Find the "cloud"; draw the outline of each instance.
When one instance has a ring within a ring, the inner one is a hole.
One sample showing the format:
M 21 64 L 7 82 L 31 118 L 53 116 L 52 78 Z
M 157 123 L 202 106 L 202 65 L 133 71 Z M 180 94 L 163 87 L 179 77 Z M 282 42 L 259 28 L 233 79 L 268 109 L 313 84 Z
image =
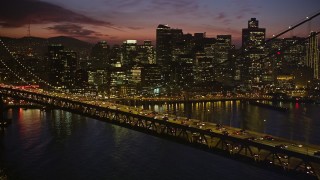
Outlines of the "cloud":
M 216 34 L 231 34 L 232 36 L 236 36 L 240 34 L 241 34 L 241 30 L 233 28 L 228 28 L 217 26 L 215 26 L 211 24 L 202 24 L 201 27 L 202 28 L 207 30 L 211 32 L 214 32 Z
M 69 24 L 59 24 L 45 28 L 47 30 L 52 31 L 57 34 L 63 36 L 73 37 L 79 39 L 93 43 L 95 43 L 100 40 L 103 39 L 107 38 L 111 38 L 112 36 L 98 32 L 93 30 L 87 29 L 82 26 L 75 24 L 71 24 L 67 23 Z
M 259 15 L 259 12 L 258 12 L 252 8 L 248 7 L 247 8 L 243 8 L 238 11 L 236 15 L 237 20 L 238 19 L 242 19 L 248 16 L 254 15 L 255 16 Z
M 220 14 L 219 12 L 217 16 L 216 14 L 215 20 L 217 20 L 225 25 L 230 25 L 231 21 L 232 20 L 228 18 L 225 12 L 220 12 Z
M 218 14 L 217 19 L 220 20 L 227 18 L 226 17 L 225 13 L 222 12 Z
M 46 29 L 55 31 L 57 33 L 66 35 L 74 37 L 92 36 L 98 36 L 103 34 L 101 34 L 91 30 L 86 29 L 81 26 L 74 24 L 60 24 L 50 27 L 46 28 Z
M 177 13 L 188 13 L 197 11 L 199 8 L 199 2 L 194 0 L 154 0 L 153 2 L 152 0 L 152 5 L 153 9 L 158 10 L 164 10 L 168 9 L 170 11 Z
M 238 19 L 242 19 L 243 17 L 243 15 L 237 15 L 236 18 Z
M 153 16 L 156 14 L 165 15 L 163 14 L 178 15 L 182 14 L 184 15 L 192 13 L 195 13 L 198 9 L 199 11 L 199 5 L 200 1 L 194 0 L 138 0 L 105 0 L 104 3 L 109 11 L 102 12 L 100 13 L 104 13 L 109 16 L 114 16 L 115 13 L 119 16 L 131 14 L 142 15 L 140 14 L 151 16 L 149 15 Z M 112 12 L 112 14 L 109 13 Z
M 144 28 L 140 27 L 136 27 L 132 26 L 133 27 L 129 26 L 131 27 L 127 27 L 128 29 L 135 30 L 140 30 Z
M 9 28 L 12 27 L 21 27 L 27 24 L 42 24 L 55 23 L 68 22 L 89 24 L 99 26 L 104 26 L 114 28 L 112 23 L 103 21 L 88 17 L 83 15 L 53 4 L 36 0 L 5 0 L 1 3 L 0 10 L 0 26 Z
M 144 0 L 121 0 L 123 1 L 117 0 L 118 6 L 120 8 L 125 8 L 127 7 L 132 8 L 130 7 L 140 5 L 140 3 Z
M 235 15 L 238 20 L 241 19 L 246 18 L 248 16 L 255 15 L 253 16 L 259 15 L 259 14 L 258 10 L 262 8 L 260 6 L 258 7 L 254 5 L 253 4 L 254 0 L 243 0 L 241 1 L 235 0 L 233 1 L 234 5 L 240 10 L 237 10 Z

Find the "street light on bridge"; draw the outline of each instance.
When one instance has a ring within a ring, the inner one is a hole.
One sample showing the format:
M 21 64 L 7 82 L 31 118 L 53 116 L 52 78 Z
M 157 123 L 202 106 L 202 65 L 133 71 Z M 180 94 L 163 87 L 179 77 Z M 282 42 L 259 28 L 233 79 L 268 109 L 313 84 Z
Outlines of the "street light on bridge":
M 265 118 L 263 121 L 264 130 L 264 134 L 266 134 L 266 124 L 267 120 Z

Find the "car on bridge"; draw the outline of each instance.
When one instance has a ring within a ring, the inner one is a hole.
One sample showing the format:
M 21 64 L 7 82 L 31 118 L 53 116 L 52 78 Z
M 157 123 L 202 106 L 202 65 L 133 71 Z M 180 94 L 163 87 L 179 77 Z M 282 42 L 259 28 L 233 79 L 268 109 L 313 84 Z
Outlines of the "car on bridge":
M 302 147 L 304 146 L 301 144 L 291 144 L 292 146 L 301 148 Z
M 165 121 L 168 121 L 170 119 L 166 116 L 165 115 L 162 119 Z
M 229 136 L 229 132 L 227 131 L 222 131 L 222 134 L 226 136 Z
M 288 146 L 284 144 L 281 144 L 279 145 L 274 146 L 281 149 L 285 149 L 289 147 Z
M 267 135 L 263 137 L 265 138 L 264 139 L 271 141 L 273 141 L 275 139 L 271 136 Z
M 257 140 L 257 138 L 253 136 L 251 137 L 246 138 L 247 140 L 252 141 Z

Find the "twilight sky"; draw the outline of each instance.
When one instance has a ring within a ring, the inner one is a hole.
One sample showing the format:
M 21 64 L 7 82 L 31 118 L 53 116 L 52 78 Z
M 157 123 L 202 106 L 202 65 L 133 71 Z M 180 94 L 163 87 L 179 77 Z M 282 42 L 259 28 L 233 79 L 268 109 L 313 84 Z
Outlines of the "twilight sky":
M 31 27 L 31 35 L 39 37 L 70 36 L 95 43 L 101 40 L 105 40 L 111 43 L 119 43 L 127 39 L 136 39 L 141 41 L 145 39 L 149 39 L 155 41 L 155 30 L 158 24 L 168 24 L 170 27 L 183 29 L 183 33 L 206 32 L 208 37 L 214 37 L 218 34 L 231 34 L 235 43 L 241 41 L 241 29 L 247 27 L 247 22 L 250 18 L 255 17 L 260 21 L 260 27 L 266 28 L 267 32 L 267 37 L 280 32 L 292 25 L 320 11 L 320 0 L 2 0 L 0 8 L 0 36 L 20 37 L 27 36 L 29 22 Z M 320 16 L 313 21 L 287 35 L 303 36 L 311 30 L 319 31 L 320 25 Z

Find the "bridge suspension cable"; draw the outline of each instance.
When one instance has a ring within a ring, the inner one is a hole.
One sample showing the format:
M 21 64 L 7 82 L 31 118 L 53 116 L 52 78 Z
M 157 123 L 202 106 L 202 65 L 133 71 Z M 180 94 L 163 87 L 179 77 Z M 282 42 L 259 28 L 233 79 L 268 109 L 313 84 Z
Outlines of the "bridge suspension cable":
M 54 88 L 52 89 L 57 90 L 57 88 L 49 83 L 42 79 L 38 76 L 34 74 L 31 70 L 20 62 L 13 54 L 10 50 L 4 43 L 2 39 L 0 37 L 0 42 L 6 50 L 11 56 L 20 66 L 34 77 L 40 82 L 43 82 L 44 83 L 51 88 Z M 4 60 L 1 60 L 2 64 L 6 64 L 3 61 Z M 10 71 L 17 76 L 11 69 Z M 4 65 L 8 68 L 10 68 L 6 65 Z M 59 91 L 61 91 L 60 88 Z
M 289 28 L 275 35 L 273 35 L 273 37 L 265 41 L 264 45 L 262 46 L 265 46 L 273 41 L 279 37 L 289 32 L 306 23 L 319 16 L 320 15 L 320 11 L 319 11 L 313 15 L 309 17 L 305 17 L 307 18 L 303 20 L 292 26 L 289 26 Z M 250 48 L 251 49 L 247 49 L 244 51 L 242 50 L 241 52 L 229 59 L 219 63 L 216 64 L 212 67 L 218 67 L 216 66 L 222 65 L 234 59 L 241 57 L 255 49 L 261 46 L 262 45 L 257 45 Z M 310 36 L 307 37 L 310 38 Z
M 270 52 L 257 60 L 257 61 L 261 61 L 266 58 L 274 56 L 278 51 L 283 51 L 289 49 L 291 47 L 301 44 L 305 42 L 311 38 L 318 35 L 319 33 L 320 35 L 320 31 L 315 32 L 314 34 L 310 35 L 307 37 L 300 39 L 295 42 L 294 42 L 291 44 L 285 45 L 287 46 L 282 46 L 282 48 L 274 50 L 271 52 Z
M 26 81 L 21 77 L 16 74 L 18 73 L 15 73 L 12 69 L 7 66 L 5 62 L 1 59 L 0 60 L 0 61 L 12 74 L 25 83 L 29 85 L 32 85 Z
M 285 30 L 276 35 L 273 35 L 273 37 L 267 40 L 266 43 L 269 43 L 267 42 L 272 41 L 277 38 L 285 34 L 290 31 L 292 31 L 298 27 L 310 21 L 320 15 L 320 12 L 318 12 L 313 15 L 309 17 L 308 15 L 303 21 L 302 21 L 292 26 L 289 26 L 288 29 Z

